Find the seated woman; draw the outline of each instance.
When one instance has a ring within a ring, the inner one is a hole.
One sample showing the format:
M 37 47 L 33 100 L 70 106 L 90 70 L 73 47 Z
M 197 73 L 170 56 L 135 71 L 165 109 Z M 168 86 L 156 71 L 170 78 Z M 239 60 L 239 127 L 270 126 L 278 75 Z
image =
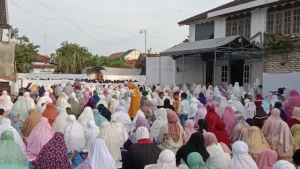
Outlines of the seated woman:
M 12 131 L 6 130 L 2 132 L 0 140 L 0 168 L 7 169 L 29 169 L 28 161 L 21 148 L 14 140 L 14 135 Z
M 133 144 L 129 149 L 123 161 L 122 169 L 144 169 L 145 166 L 151 164 L 155 164 L 159 158 L 159 155 L 161 151 L 156 145 L 151 143 L 149 137 L 149 132 L 147 128 L 145 127 L 139 127 L 136 132 L 136 137 L 137 143 Z
M 22 131 L 21 132 L 23 137 L 27 138 L 38 123 L 39 121 L 42 117 L 41 113 L 40 113 L 35 109 L 29 109 L 29 111 L 28 116 L 23 125 Z
M 250 128 L 249 124 L 245 121 L 244 116 L 241 114 L 236 114 L 234 120 L 235 118 L 235 126 L 230 136 L 231 138 L 231 142 L 233 143 L 237 141 L 246 141 L 248 136 L 248 129 Z
M 74 169 L 95 169 L 101 167 L 99 168 L 108 169 L 117 169 L 117 166 L 108 149 L 105 143 L 102 139 L 101 139 L 98 138 L 93 141 L 91 150 L 87 159 L 79 166 Z
M 260 160 L 259 158 L 258 168 L 261 169 L 272 169 L 273 166 L 277 160 L 278 156 L 276 152 L 277 151 L 271 150 L 266 149 L 268 150 L 263 150 L 261 153 Z
M 288 125 L 290 128 L 294 125 L 296 124 L 300 124 L 300 107 L 295 107 L 292 112 L 292 117 L 287 119 L 287 121 L 286 121 Z
M 48 124 L 48 119 L 44 117 L 42 117 L 36 126 L 32 131 L 29 136 L 26 140 L 27 142 L 26 155 L 28 160 L 30 161 L 34 161 L 43 147 L 53 136 L 53 132 L 51 127 L 49 123 Z
M 157 164 L 153 164 L 145 166 L 145 168 L 143 169 L 159 169 L 163 168 L 176 169 L 176 160 L 175 155 L 172 151 L 168 150 L 165 150 L 161 152 L 159 156 L 159 159 L 157 160 Z
M 37 157 L 34 167 L 36 169 L 55 169 L 53 168 L 60 169 L 60 168 L 67 169 L 71 169 L 71 167 L 67 154 L 67 149 L 66 145 L 64 141 L 64 135 L 60 132 L 58 132 L 54 134 L 54 135 L 49 141 L 48 143 L 44 145 Z
M 160 132 L 157 138 L 157 142 L 162 151 L 163 150 L 168 149 L 174 152 L 176 152 L 183 144 L 184 131 L 181 125 L 178 124 L 178 118 L 177 114 L 173 111 L 169 111 L 167 114 L 168 124 L 161 127 Z
M 221 144 L 219 144 L 217 139 L 215 135 L 213 133 L 207 132 L 205 133 L 203 133 L 204 140 L 206 148 L 206 149 L 210 155 L 210 157 L 208 158 L 206 163 L 211 166 L 220 168 L 221 169 L 227 169 L 227 167 L 231 159 L 229 154 L 225 153 L 222 148 Z
M 82 157 L 80 156 L 79 151 L 80 153 L 83 149 L 84 150 L 86 142 L 84 135 L 84 131 L 83 126 L 80 125 L 80 123 L 78 123 L 75 116 L 73 115 L 69 115 L 67 118 L 68 125 L 64 132 L 65 143 L 67 147 L 67 151 L 69 159 L 72 163 L 72 168 L 74 168 L 78 166 L 84 161 Z
M 204 162 L 202 156 L 197 152 L 193 152 L 189 154 L 187 158 L 187 162 L 189 167 L 189 169 L 197 169 L 201 168 L 210 169 L 217 169 L 219 168 L 210 166 Z

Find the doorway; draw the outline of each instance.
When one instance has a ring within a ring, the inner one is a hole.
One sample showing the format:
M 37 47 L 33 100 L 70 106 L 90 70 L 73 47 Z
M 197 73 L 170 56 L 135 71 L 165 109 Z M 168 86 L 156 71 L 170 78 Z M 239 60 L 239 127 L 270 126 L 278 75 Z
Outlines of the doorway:
M 208 85 L 206 86 L 211 85 L 213 84 L 213 71 L 214 67 L 213 63 L 209 62 L 207 62 L 206 67 L 206 84 L 204 85 Z
M 231 74 L 230 72 L 231 78 L 231 84 L 233 85 L 236 83 L 234 82 L 239 82 L 239 85 L 242 86 L 243 86 L 243 78 L 244 64 L 244 60 L 231 60 L 230 62 Z

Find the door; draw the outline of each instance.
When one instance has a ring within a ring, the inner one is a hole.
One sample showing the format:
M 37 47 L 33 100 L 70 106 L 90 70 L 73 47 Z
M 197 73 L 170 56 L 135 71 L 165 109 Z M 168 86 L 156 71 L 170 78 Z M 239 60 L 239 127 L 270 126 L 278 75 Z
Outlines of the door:
M 244 60 L 231 60 L 230 63 L 230 69 L 231 73 L 230 71 L 231 84 L 233 85 L 236 83 L 234 82 L 239 82 L 239 85 L 242 86 L 243 86 L 243 76 L 244 64 Z
M 245 89 L 248 89 L 249 84 L 250 86 L 251 80 L 251 65 L 249 64 L 244 64 L 243 79 L 244 85 L 243 85 Z

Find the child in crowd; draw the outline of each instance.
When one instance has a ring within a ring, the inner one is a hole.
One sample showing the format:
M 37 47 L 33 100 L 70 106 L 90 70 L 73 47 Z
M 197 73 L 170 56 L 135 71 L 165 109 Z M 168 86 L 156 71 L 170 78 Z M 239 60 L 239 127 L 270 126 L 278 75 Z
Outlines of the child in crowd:
M 173 96 L 174 99 L 173 104 L 174 110 L 177 114 L 178 112 L 180 100 L 179 102 L 179 92 L 175 92 Z
M 178 112 L 180 121 L 182 125 L 184 125 L 186 120 L 188 119 L 189 108 L 189 104 L 187 100 L 187 95 L 184 91 L 181 95 L 181 100 L 179 106 Z
M 159 93 L 158 103 L 158 107 L 163 107 L 164 103 L 164 93 L 162 92 Z

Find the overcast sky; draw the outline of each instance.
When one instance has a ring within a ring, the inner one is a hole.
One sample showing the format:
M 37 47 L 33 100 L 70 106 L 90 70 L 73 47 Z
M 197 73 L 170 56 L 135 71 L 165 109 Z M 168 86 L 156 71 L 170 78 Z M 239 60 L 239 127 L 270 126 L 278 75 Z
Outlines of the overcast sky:
M 90 49 L 92 53 L 106 56 L 112 53 L 134 49 L 144 52 L 144 35 L 139 34 L 139 30 L 147 30 L 147 49 L 152 48 L 152 52 L 159 52 L 169 48 L 183 41 L 188 34 L 188 26 L 178 27 L 177 22 L 228 2 L 231 0 L 211 0 L 207 1 L 203 0 L 7 0 L 9 12 L 9 24 L 19 29 L 20 35 L 25 35 L 29 37 L 31 41 L 41 46 L 40 50 L 40 54 L 45 54 L 45 45 L 47 54 L 54 53 L 56 48 L 58 48 L 63 41 L 67 41 L 77 43 Z M 58 19 L 54 20 L 45 19 L 29 13 L 31 12 L 37 15 L 47 18 Z M 52 11 L 38 2 L 39 1 L 48 6 L 57 12 Z M 30 12 L 28 13 L 11 2 L 13 2 Z M 86 34 L 79 30 L 82 29 Z M 45 43 L 45 34 L 46 36 L 46 46 Z M 67 19 L 73 20 L 73 23 Z

